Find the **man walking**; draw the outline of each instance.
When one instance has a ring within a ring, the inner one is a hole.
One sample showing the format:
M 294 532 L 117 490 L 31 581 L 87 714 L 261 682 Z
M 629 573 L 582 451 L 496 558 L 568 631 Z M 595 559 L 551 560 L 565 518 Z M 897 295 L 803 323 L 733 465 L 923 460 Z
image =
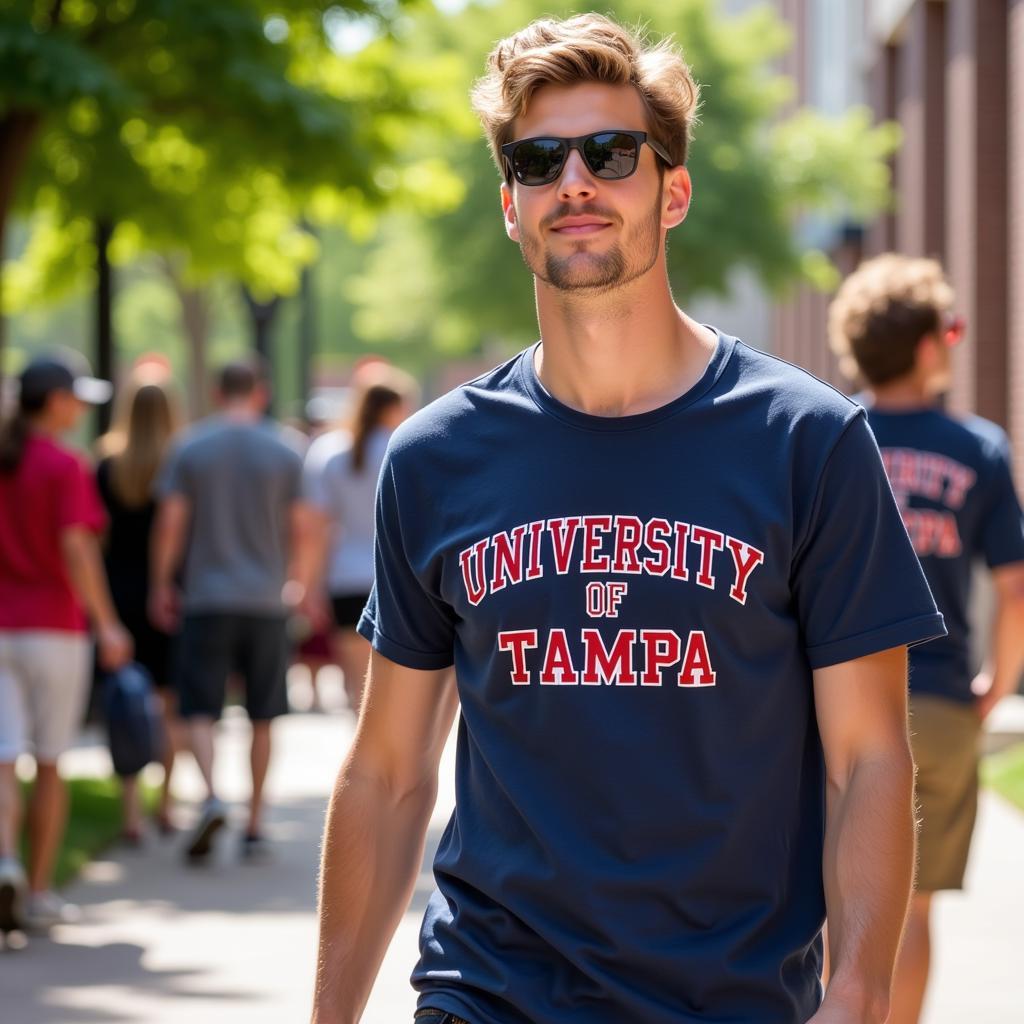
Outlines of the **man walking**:
M 916 764 L 920 828 L 916 889 L 895 977 L 892 1024 L 917 1024 L 923 1005 L 930 965 L 930 912 L 934 892 L 962 889 L 977 805 L 978 747 L 982 721 L 1001 698 L 1016 690 L 1024 665 L 1024 533 L 1021 509 L 1013 483 L 1007 438 L 999 426 L 977 417 L 951 417 L 938 402 L 951 383 L 951 349 L 962 340 L 965 324 L 952 312 L 953 292 L 936 261 L 887 254 L 866 262 L 843 284 L 830 309 L 830 330 L 833 346 L 851 373 L 857 372 L 870 389 L 862 396 L 908 531 L 946 624 L 949 636 L 913 651 L 910 660 L 911 743 Z M 973 680 L 969 667 L 969 613 L 973 564 L 981 559 L 988 565 L 994 586 L 995 602 L 990 658 Z
M 178 624 L 179 598 L 174 581 L 181 572 L 181 631 L 178 654 L 181 716 L 187 721 L 191 747 L 209 793 L 186 852 L 192 861 L 201 861 L 209 855 L 214 837 L 226 822 L 226 810 L 216 793 L 214 779 L 214 726 L 222 711 L 228 677 L 237 674 L 245 686 L 245 706 L 252 725 L 252 796 L 242 848 L 243 857 L 255 857 L 265 850 L 262 824 L 263 790 L 271 755 L 271 721 L 287 711 L 286 674 L 289 650 L 286 623 L 287 607 L 304 598 L 303 580 L 308 579 L 309 536 L 304 506 L 300 503 L 301 458 L 265 416 L 269 392 L 261 365 L 237 361 L 221 369 L 218 386 L 219 412 L 191 430 L 171 454 L 159 487 L 161 501 L 154 539 L 150 610 L 156 625 L 170 632 Z
M 376 584 L 359 627 L 374 645 L 364 714 L 329 807 L 321 886 L 319 963 L 313 1016 L 317 1024 L 358 1021 L 389 939 L 414 885 L 436 787 L 437 763 L 459 700 L 455 812 L 441 840 L 414 979 L 420 1024 L 680 1024 L 716 1020 L 763 1024 L 880 1024 L 887 1015 L 892 967 L 909 897 L 913 856 L 912 767 L 906 731 L 906 648 L 943 630 L 893 499 L 862 409 L 812 376 L 687 317 L 672 301 L 665 263 L 666 233 L 685 219 L 692 187 L 685 160 L 698 91 L 681 56 L 664 43 L 652 48 L 603 16 L 540 21 L 498 44 L 473 97 L 501 172 L 505 227 L 534 277 L 541 339 L 535 346 L 414 415 L 394 433 L 378 486 Z M 826 909 L 832 921 L 833 978 L 822 1004 L 820 932 Z

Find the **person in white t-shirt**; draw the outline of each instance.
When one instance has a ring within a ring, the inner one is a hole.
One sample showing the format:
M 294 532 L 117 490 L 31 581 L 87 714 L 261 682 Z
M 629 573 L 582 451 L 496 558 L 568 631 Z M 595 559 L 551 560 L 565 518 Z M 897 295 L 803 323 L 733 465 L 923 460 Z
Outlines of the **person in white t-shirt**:
M 311 450 L 305 466 L 305 490 L 308 500 L 320 512 L 322 540 L 325 546 L 326 585 L 335 627 L 333 648 L 344 677 L 346 694 L 352 709 L 359 711 L 371 645 L 355 629 L 373 584 L 374 499 L 378 477 L 391 432 L 413 411 L 418 391 L 414 380 L 405 372 L 388 365 L 380 365 L 365 374 L 355 397 L 350 431 L 332 434 L 335 450 L 324 460 Z

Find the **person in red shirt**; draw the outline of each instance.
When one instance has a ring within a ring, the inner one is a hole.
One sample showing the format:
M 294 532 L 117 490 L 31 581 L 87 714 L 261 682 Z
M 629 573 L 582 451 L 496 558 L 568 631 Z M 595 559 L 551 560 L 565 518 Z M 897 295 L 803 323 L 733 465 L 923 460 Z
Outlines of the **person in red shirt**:
M 66 821 L 66 795 L 57 767 L 59 756 L 72 742 L 86 704 L 91 670 L 90 619 L 95 632 L 100 666 L 112 671 L 132 658 L 132 642 L 113 609 L 97 540 L 106 518 L 91 474 L 77 454 L 59 444 L 60 435 L 75 428 L 88 404 L 100 404 L 110 399 L 111 384 L 89 376 L 88 366 L 74 352 L 33 360 L 21 374 L 17 411 L 0 429 L 0 932 L 23 927 L 44 927 L 74 918 L 74 910 L 51 890 L 54 864 Z M 21 810 L 14 765 L 19 755 L 32 752 L 38 769 L 27 813 L 29 856 L 27 879 L 16 854 Z

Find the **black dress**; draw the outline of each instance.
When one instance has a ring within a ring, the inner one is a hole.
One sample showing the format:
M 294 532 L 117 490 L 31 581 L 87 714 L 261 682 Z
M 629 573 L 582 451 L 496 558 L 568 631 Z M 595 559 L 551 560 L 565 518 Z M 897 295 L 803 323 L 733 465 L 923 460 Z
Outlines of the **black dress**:
M 111 461 L 108 457 L 97 465 L 97 485 L 109 517 L 109 524 L 104 557 L 112 599 L 120 619 L 133 638 L 135 649 L 135 660 L 148 670 L 157 686 L 169 686 L 171 673 L 171 638 L 154 627 L 149 620 L 147 610 L 149 583 L 149 548 L 156 507 L 153 499 L 140 506 L 127 506 L 117 497 L 111 485 Z

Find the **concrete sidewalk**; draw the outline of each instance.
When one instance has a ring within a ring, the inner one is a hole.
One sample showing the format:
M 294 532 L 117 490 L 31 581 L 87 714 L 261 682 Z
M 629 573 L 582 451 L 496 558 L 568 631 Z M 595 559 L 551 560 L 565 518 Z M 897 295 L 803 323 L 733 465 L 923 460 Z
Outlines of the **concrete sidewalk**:
M 164 843 L 154 836 L 142 852 L 117 850 L 91 865 L 67 895 L 83 906 L 84 922 L 55 929 L 51 938 L 35 938 L 27 949 L 0 955 L 0 1019 L 6 1024 L 173 1024 L 287 1024 L 308 1020 L 316 936 L 314 915 L 317 856 L 327 794 L 354 732 L 351 715 L 294 715 L 278 723 L 278 755 L 268 787 L 274 809 L 267 826 L 275 851 L 273 862 L 256 866 L 237 862 L 238 828 L 225 835 L 211 867 L 187 869 L 180 857 L 181 837 Z M 983 800 L 967 895 L 946 895 L 938 904 L 935 982 L 925 1024 L 1005 1024 L 1018 1018 L 1024 1002 L 1024 982 L 1017 953 L 1024 910 L 1024 817 L 992 796 Z M 363 1020 L 368 1024 L 400 1024 L 411 1019 L 415 1000 L 407 979 L 415 958 L 419 918 L 432 885 L 428 862 L 452 807 L 453 747 L 450 743 L 443 762 L 441 791 L 430 829 L 428 853 L 410 908 L 398 928 Z M 226 797 L 238 803 L 236 824 L 240 824 L 246 791 L 247 727 L 242 716 L 231 714 L 225 720 L 218 770 Z M 107 760 L 103 748 L 86 746 L 74 752 L 69 767 L 78 772 L 106 772 Z M 190 800 L 198 795 L 198 777 L 185 757 L 177 789 Z

